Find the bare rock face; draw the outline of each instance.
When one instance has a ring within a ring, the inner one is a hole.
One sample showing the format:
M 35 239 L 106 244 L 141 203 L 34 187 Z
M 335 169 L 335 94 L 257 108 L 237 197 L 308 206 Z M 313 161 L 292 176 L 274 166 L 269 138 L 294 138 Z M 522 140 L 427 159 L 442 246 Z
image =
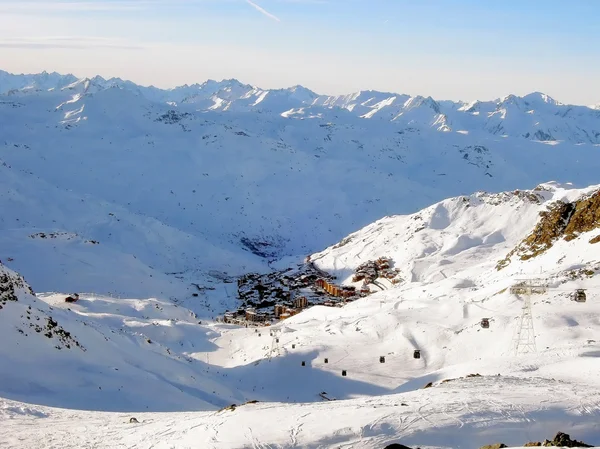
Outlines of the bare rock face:
M 508 447 L 504 444 L 502 443 L 497 443 L 495 444 L 482 446 L 480 449 L 499 449 Z
M 594 446 L 575 440 L 571 440 L 570 435 L 562 432 L 558 432 L 552 441 L 548 440 L 544 440 L 544 442 L 529 442 L 523 445 L 523 447 L 577 447 L 579 448 L 584 447 L 592 447 Z
M 20 274 L 7 269 L 0 262 L 0 326 L 9 325 L 22 335 L 26 337 L 33 336 L 48 338 L 54 343 L 54 347 L 59 350 L 64 349 L 79 348 L 82 352 L 86 350 L 69 331 L 65 330 L 52 316 L 52 308 L 36 299 L 33 291 Z
M 573 240 L 581 234 L 600 228 L 600 189 L 574 202 L 566 202 L 558 201 L 549 206 L 547 210 L 540 213 L 540 219 L 531 234 L 527 237 L 502 260 L 497 265 L 497 269 L 500 270 L 509 264 L 513 256 L 517 256 L 522 260 L 527 260 L 535 257 L 551 248 L 557 240 L 562 238 L 567 241 Z M 592 239 L 590 243 L 597 243 L 600 239 Z
M 580 441 L 575 440 L 571 440 L 570 435 L 559 431 L 551 442 L 545 442 L 543 446 L 567 447 L 594 447 L 591 445 L 589 445 Z
M 0 262 L 0 306 L 6 305 L 8 301 L 16 302 L 18 301 L 17 292 L 19 290 L 23 290 L 33 295 L 33 292 L 20 275 L 10 273 L 4 270 L 3 271 L 3 266 Z

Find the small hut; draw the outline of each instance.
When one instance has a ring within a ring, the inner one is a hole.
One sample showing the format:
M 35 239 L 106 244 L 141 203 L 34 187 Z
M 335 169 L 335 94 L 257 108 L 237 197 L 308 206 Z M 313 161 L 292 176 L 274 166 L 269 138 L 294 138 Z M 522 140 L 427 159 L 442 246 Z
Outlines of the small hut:
M 415 359 L 420 359 L 421 357 L 421 351 L 419 349 L 415 349 L 413 355 Z
M 572 299 L 573 301 L 582 303 L 586 302 L 587 298 L 586 297 L 585 289 L 577 289 L 572 295 Z
M 75 293 L 65 298 L 65 302 L 70 303 L 74 303 L 78 301 L 79 299 L 79 295 L 76 293 Z

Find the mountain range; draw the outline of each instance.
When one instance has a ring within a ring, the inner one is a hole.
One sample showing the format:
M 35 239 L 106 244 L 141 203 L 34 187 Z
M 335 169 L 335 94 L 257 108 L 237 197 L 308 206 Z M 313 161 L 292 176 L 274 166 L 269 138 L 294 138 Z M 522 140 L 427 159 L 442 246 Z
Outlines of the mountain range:
M 60 74 L 14 75 L 0 72 L 0 171 L 1 175 L 0 260 L 12 259 L 11 266 L 25 275 L 37 291 L 87 291 L 125 295 L 154 295 L 190 299 L 196 284 L 207 285 L 224 277 L 268 269 L 267 264 L 283 257 L 300 257 L 328 246 L 361 227 L 387 215 L 414 212 L 442 199 L 481 190 L 496 192 L 518 188 L 525 189 L 550 180 L 582 187 L 596 183 L 600 164 L 597 147 L 600 111 L 585 107 L 562 105 L 542 94 L 506 98 L 494 102 L 458 103 L 368 91 L 340 97 L 319 96 L 301 87 L 272 91 L 259 89 L 234 80 L 214 81 L 167 90 L 139 86 L 119 79 L 82 79 Z M 40 232 L 55 238 L 38 239 Z M 113 261 L 108 268 L 104 263 L 107 257 Z
M 50 73 L 19 75 L 0 74 L 0 337 L 0 443 L 13 447 L 308 447 L 349 447 L 378 449 L 397 442 L 414 447 L 473 449 L 487 444 L 540 445 L 547 437 L 564 444 L 560 431 L 592 444 L 600 444 L 598 312 L 600 219 L 600 108 L 564 105 L 541 93 L 468 103 L 373 91 L 326 97 L 301 87 L 268 91 L 233 80 L 213 81 L 165 90 L 116 79 L 86 78 Z M 309 263 L 343 286 L 369 290 L 369 295 L 339 307 L 316 306 L 268 327 L 245 327 L 216 321 L 225 311 L 240 308 L 237 279 L 248 272 L 282 276 Z M 366 287 L 358 272 L 384 260 L 393 278 L 376 271 Z M 523 325 L 530 303 L 532 328 Z M 523 352 L 523 328 L 532 340 Z M 64 301 L 76 292 L 78 301 Z
M 105 79 L 99 76 L 79 79 L 72 75 L 45 72 L 31 75 L 14 75 L 0 70 L 0 94 L 53 91 L 59 90 L 82 94 L 92 94 L 110 88 L 125 89 L 150 100 L 197 111 L 259 112 L 293 118 L 319 118 L 327 120 L 338 118 L 339 114 L 347 113 L 355 117 L 397 122 L 404 127 L 429 128 L 444 132 L 470 132 L 481 131 L 500 136 L 520 137 L 540 141 L 567 141 L 577 143 L 600 144 L 600 114 L 597 106 L 579 106 L 563 104 L 538 91 L 522 97 L 510 95 L 491 101 L 475 101 L 469 102 L 437 101 L 432 98 L 374 91 L 364 91 L 338 96 L 320 95 L 301 86 L 285 89 L 269 90 L 245 84 L 235 79 L 219 81 L 209 80 L 201 84 L 185 85 L 170 89 L 159 89 L 155 87 L 146 87 L 118 78 Z

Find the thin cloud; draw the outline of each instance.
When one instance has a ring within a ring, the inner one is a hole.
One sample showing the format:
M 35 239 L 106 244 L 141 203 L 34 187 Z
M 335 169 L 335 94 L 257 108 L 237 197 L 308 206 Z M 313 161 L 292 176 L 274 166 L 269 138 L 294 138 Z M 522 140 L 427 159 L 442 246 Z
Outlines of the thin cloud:
M 118 40 L 108 38 L 85 36 L 40 36 L 36 37 L 0 38 L 0 48 L 59 48 L 78 49 L 101 48 L 107 48 L 131 50 L 140 49 L 144 47 L 134 44 Z
M 270 13 L 260 6 L 256 4 L 250 0 L 246 0 L 246 2 L 257 10 L 264 15 L 273 20 L 278 22 L 282 21 L 276 16 Z
M 152 5 L 156 5 L 156 2 L 142 0 L 140 1 L 120 1 L 110 2 L 88 1 L 41 1 L 37 0 L 30 1 L 26 0 L 18 1 L 10 0 L 4 2 L 0 0 L 0 11 L 15 13 L 38 13 L 42 11 L 73 12 L 133 11 L 138 11 Z

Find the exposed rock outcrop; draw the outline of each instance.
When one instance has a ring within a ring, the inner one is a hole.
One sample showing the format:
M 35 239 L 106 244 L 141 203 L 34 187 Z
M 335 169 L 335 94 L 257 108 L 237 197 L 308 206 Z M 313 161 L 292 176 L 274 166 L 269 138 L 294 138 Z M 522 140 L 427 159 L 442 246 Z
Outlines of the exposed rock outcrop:
M 385 447 L 384 449 L 412 449 L 409 447 L 398 443 L 394 443 Z
M 558 432 L 552 441 L 547 440 L 541 445 L 548 447 L 594 447 L 592 446 L 580 441 L 575 440 L 571 440 L 570 435 L 562 432 Z
M 509 253 L 506 258 L 498 262 L 496 269 L 500 270 L 509 264 L 513 256 L 517 256 L 522 260 L 527 260 L 542 254 L 553 246 L 556 241 L 562 238 L 567 241 L 573 240 L 581 234 L 600 228 L 600 189 L 574 202 L 558 201 L 549 206 L 547 210 L 540 213 L 540 219 L 531 234 Z M 597 236 L 589 241 L 594 244 L 600 240 Z
M 26 337 L 38 334 L 54 341 L 56 349 L 70 349 L 76 347 L 85 352 L 85 349 L 70 332 L 64 329 L 50 314 L 52 308 L 37 302 L 33 291 L 21 275 L 6 269 L 0 262 L 0 314 L 9 313 L 1 317 L 6 321 L 0 321 L 0 325 L 13 325 L 18 333 Z M 16 320 L 9 318 L 16 315 Z
M 594 447 L 583 442 L 575 440 L 571 440 L 570 435 L 562 432 L 558 432 L 553 440 L 544 440 L 544 442 L 529 442 L 523 445 L 523 447 L 574 447 L 581 448 Z M 505 448 L 505 445 L 489 445 L 485 446 L 479 449 L 486 449 Z

